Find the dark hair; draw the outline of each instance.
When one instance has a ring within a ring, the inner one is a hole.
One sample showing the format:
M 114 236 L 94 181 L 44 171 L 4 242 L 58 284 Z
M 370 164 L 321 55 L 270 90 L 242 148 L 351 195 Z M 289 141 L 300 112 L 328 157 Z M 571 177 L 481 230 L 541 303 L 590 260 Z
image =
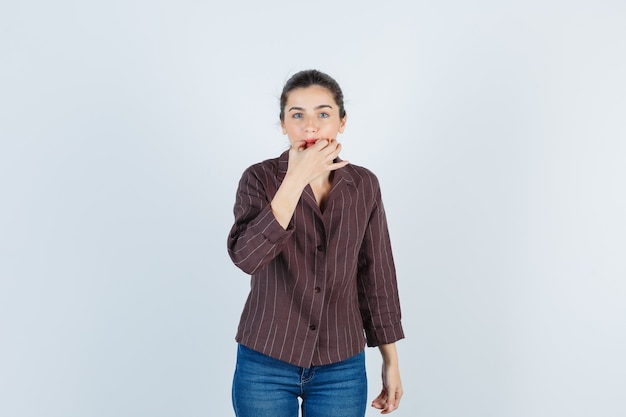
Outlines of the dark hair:
M 305 88 L 315 85 L 323 87 L 329 90 L 339 108 L 339 115 L 342 120 L 345 117 L 346 113 L 344 106 L 342 90 L 337 82 L 333 78 L 326 74 L 317 70 L 311 69 L 313 70 L 304 70 L 294 74 L 285 84 L 280 99 L 280 118 L 281 122 L 284 121 L 284 110 L 286 106 L 289 93 L 294 89 Z

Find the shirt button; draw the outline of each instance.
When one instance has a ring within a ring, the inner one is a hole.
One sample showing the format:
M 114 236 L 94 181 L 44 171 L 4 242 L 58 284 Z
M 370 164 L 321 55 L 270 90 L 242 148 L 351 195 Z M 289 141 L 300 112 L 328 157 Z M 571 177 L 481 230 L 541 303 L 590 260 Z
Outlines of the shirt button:
M 319 287 L 315 287 L 314 290 L 315 293 L 319 293 L 321 290 L 321 288 Z
M 318 245 L 316 249 L 321 252 L 325 249 L 324 248 L 323 245 Z
M 313 331 L 316 330 L 316 326 L 315 325 L 311 325 L 310 324 L 309 329 Z

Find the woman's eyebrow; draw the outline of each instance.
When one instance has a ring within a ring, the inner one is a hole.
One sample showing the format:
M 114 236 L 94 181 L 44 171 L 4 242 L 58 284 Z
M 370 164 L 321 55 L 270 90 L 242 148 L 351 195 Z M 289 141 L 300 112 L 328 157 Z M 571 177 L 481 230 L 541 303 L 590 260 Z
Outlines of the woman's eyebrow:
M 324 108 L 334 108 L 330 105 L 326 104 L 322 104 L 315 107 L 314 109 L 317 110 Z M 304 108 L 295 106 L 293 107 L 292 107 L 287 111 L 304 111 Z

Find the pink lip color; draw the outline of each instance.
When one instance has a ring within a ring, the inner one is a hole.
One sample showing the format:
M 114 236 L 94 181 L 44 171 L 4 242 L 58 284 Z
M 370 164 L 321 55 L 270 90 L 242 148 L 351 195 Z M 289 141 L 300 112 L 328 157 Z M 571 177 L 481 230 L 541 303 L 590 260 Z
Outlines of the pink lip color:
M 317 140 L 318 139 L 306 139 L 305 142 L 305 148 L 307 148 L 315 144 Z

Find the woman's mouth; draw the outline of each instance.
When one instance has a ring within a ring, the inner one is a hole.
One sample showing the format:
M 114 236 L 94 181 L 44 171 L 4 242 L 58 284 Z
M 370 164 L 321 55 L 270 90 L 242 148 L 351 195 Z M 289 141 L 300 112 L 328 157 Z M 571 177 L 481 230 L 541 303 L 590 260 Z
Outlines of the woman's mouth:
M 305 139 L 305 148 L 307 148 L 314 145 L 317 141 L 317 139 Z

